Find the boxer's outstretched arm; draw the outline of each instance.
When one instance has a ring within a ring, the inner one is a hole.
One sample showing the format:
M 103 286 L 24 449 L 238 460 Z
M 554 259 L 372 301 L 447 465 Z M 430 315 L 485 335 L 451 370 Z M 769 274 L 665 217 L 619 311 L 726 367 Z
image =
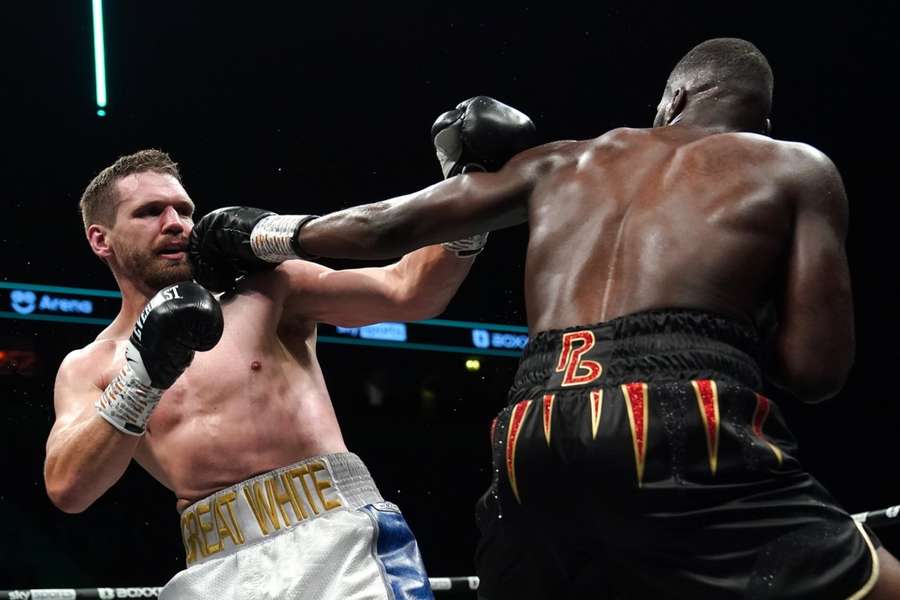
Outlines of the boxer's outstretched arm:
M 57 375 L 54 393 L 55 422 L 48 437 L 44 474 L 47 493 L 53 503 L 64 512 L 75 513 L 84 511 L 122 476 L 134 455 L 141 438 L 121 433 L 100 416 L 95 408 L 95 403 L 104 391 L 96 383 L 97 353 L 89 347 L 69 354 L 63 362 Z
M 798 179 L 794 194 L 795 219 L 776 341 L 778 364 L 777 381 L 806 402 L 818 402 L 836 395 L 843 386 L 853 361 L 855 346 L 851 284 L 844 244 L 848 218 L 847 200 L 841 179 L 833 163 L 822 153 L 804 146 L 804 154 L 798 164 L 791 165 Z
M 508 227 L 525 222 L 528 217 L 528 199 L 540 175 L 553 166 L 553 144 L 536 148 L 519 154 L 497 173 L 475 173 L 456 176 L 414 193 L 375 203 L 354 207 L 326 215 L 309 222 L 298 233 L 299 246 L 306 252 L 313 255 L 337 258 L 371 259 L 397 257 L 422 246 L 459 239 L 487 231 Z
M 523 152 L 513 159 L 499 172 L 458 175 L 416 193 L 378 203 L 342 210 L 306 223 L 298 233 L 303 251 L 321 256 L 366 259 L 402 257 L 398 262 L 386 267 L 354 269 L 335 271 L 308 261 L 286 261 L 277 268 L 286 283 L 285 316 L 345 326 L 356 326 L 386 320 L 410 321 L 432 317 L 441 314 L 471 267 L 472 258 L 461 258 L 454 252 L 435 244 L 518 224 L 527 220 L 528 198 L 539 176 L 554 164 L 557 143 Z
M 345 326 L 356 326 L 384 320 L 420 320 L 441 314 L 471 267 L 472 258 L 462 258 L 440 246 L 420 246 L 459 239 L 491 230 L 518 224 L 527 220 L 528 198 L 539 176 L 554 164 L 554 144 L 524 152 L 513 159 L 498 173 L 479 173 L 459 175 L 416 193 L 375 204 L 347 209 L 309 222 L 299 231 L 303 251 L 324 256 L 366 259 L 389 258 L 405 254 L 400 261 L 386 267 L 334 271 L 313 263 L 288 261 L 278 268 L 289 277 L 290 294 L 285 304 L 285 315 Z

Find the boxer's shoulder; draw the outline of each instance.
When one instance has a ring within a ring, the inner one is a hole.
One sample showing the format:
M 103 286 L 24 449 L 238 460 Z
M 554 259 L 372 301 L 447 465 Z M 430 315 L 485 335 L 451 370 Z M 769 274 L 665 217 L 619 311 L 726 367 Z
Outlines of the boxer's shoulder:
M 731 155 L 740 160 L 752 159 L 756 161 L 771 161 L 778 164 L 805 164 L 811 167 L 833 164 L 825 154 L 809 144 L 793 141 L 776 139 L 762 134 L 747 132 L 726 132 L 703 137 L 687 145 L 685 149 L 695 153 L 715 154 L 726 158 Z
M 820 174 L 836 172 L 836 167 L 831 159 L 823 152 L 817 148 L 807 143 L 790 141 L 773 140 L 783 160 L 791 164 L 791 169 L 795 170 L 798 168 L 803 169 Z
M 96 340 L 81 348 L 69 352 L 61 363 L 57 373 L 57 385 L 74 381 L 83 382 L 90 381 L 101 387 L 104 379 L 111 379 L 107 372 L 114 371 L 123 356 L 125 340 L 120 340 L 113 338 L 105 338 Z
M 654 140 L 653 130 L 642 128 L 619 127 L 607 131 L 596 137 L 584 140 L 572 140 L 557 142 L 551 151 L 563 161 L 570 160 L 577 161 L 584 160 L 588 156 L 595 158 L 605 156 L 611 159 L 615 159 L 622 154 L 644 146 Z
M 762 135 L 746 133 L 734 133 L 728 135 L 740 144 L 740 152 L 750 160 L 740 161 L 744 165 L 755 163 L 767 167 L 771 180 L 784 186 L 788 196 L 798 197 L 813 189 L 823 192 L 832 192 L 841 185 L 839 172 L 830 158 L 822 151 L 807 143 L 775 139 Z M 826 195 L 843 197 L 843 193 Z M 709 152 L 715 152 L 717 148 L 710 148 Z
M 749 178 L 762 182 L 779 185 L 787 183 L 794 178 L 798 163 L 806 161 L 814 149 L 808 145 L 774 139 L 760 134 L 744 132 L 726 132 L 704 136 L 678 143 L 675 156 L 677 164 L 694 172 L 726 177 L 745 179 Z
M 633 148 L 648 138 L 648 130 L 622 127 L 610 130 L 597 137 L 581 140 L 560 140 L 541 145 L 522 152 L 513 158 L 508 165 L 519 169 L 531 169 L 540 175 L 582 164 L 601 156 L 605 156 L 611 159 L 622 152 Z
M 579 156 L 588 146 L 591 141 L 567 140 L 561 140 L 543 144 L 523 151 L 514 156 L 503 169 L 529 172 L 538 175 L 543 175 L 552 170 L 577 162 Z
M 760 134 L 745 132 L 723 132 L 692 139 L 680 146 L 679 151 L 683 153 L 689 153 L 697 155 L 717 155 L 722 158 L 734 157 L 739 160 L 751 159 L 756 160 L 778 159 L 783 147 L 783 142 Z
M 87 345 L 72 351 L 65 357 L 62 364 L 75 366 L 95 364 L 108 360 L 113 360 L 118 352 L 124 345 L 126 339 L 106 338 L 95 340 Z

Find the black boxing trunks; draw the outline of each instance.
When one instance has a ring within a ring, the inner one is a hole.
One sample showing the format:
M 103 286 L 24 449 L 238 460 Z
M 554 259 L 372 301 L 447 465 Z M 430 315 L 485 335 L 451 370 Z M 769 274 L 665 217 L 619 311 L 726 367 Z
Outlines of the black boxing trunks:
M 526 348 L 505 409 L 495 418 L 491 433 L 494 473 L 491 489 L 477 502 L 477 520 L 482 536 L 476 556 L 480 597 L 489 600 L 534 598 L 687 599 L 829 599 L 862 598 L 877 580 L 878 562 L 872 539 L 797 462 L 795 441 L 774 403 L 759 393 L 763 379 L 754 357 L 759 342 L 754 328 L 731 319 L 698 311 L 656 310 L 625 316 L 602 324 L 538 333 Z

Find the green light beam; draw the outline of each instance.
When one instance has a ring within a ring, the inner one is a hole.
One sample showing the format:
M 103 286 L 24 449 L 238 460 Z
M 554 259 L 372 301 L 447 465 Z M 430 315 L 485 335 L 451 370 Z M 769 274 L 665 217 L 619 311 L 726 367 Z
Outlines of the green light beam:
M 106 113 L 105 108 L 107 104 L 105 58 L 102 5 L 102 0 L 92 0 L 93 10 L 93 27 L 94 49 L 94 56 L 96 80 L 96 101 L 98 109 L 97 112 L 98 116 L 105 116 Z

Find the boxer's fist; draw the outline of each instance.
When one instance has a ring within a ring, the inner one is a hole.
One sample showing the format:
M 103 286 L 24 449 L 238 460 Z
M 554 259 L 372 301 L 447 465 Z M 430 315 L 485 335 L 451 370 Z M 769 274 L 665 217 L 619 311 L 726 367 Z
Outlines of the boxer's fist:
M 488 96 L 476 96 L 461 103 L 454 109 L 443 114 L 433 123 L 431 135 L 445 178 L 469 171 L 497 171 L 512 157 L 522 151 L 536 145 L 536 132 L 533 122 L 523 113 Z
M 147 303 L 135 325 L 126 348 L 126 361 L 144 385 L 159 389 L 165 389 L 171 386 L 192 361 L 195 351 L 208 351 L 217 344 L 223 332 L 223 317 L 219 303 L 208 291 L 199 285 L 189 281 L 175 284 L 161 290 Z
M 230 289 L 238 278 L 249 273 L 272 268 L 276 263 L 295 258 L 312 258 L 300 249 L 296 232 L 315 215 L 278 215 L 270 211 L 249 207 L 226 207 L 207 214 L 194 226 L 189 241 L 188 253 L 196 281 L 211 290 L 217 292 Z
M 136 323 L 125 349 L 126 363 L 94 403 L 99 415 L 121 432 L 129 435 L 140 436 L 144 434 L 151 416 L 166 389 L 170 387 L 190 364 L 196 351 L 210 350 L 219 341 L 223 330 L 223 318 L 219 304 L 207 290 L 193 282 L 187 281 L 164 288 L 148 301 Z
M 256 257 L 250 247 L 250 238 L 254 226 L 265 217 L 275 215 L 272 212 L 248 207 L 227 207 L 210 212 L 195 224 L 189 239 L 188 252 L 195 280 L 203 286 L 215 292 L 225 291 L 232 287 L 237 278 L 250 272 L 270 268 L 271 264 Z
M 442 114 L 432 126 L 432 138 L 445 178 L 472 171 L 498 171 L 512 156 L 537 144 L 534 123 L 523 113 L 488 96 L 477 96 L 460 103 L 455 109 Z M 460 257 L 474 256 L 481 252 L 489 235 L 485 232 L 470 237 L 442 244 L 444 248 Z

